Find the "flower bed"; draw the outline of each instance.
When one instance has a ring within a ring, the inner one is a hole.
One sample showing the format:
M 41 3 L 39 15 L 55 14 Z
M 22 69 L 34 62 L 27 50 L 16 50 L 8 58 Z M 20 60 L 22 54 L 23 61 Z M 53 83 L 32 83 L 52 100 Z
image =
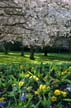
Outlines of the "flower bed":
M 11 108 L 71 108 L 71 64 L 62 64 L 58 65 L 54 64 L 42 64 L 42 63 L 38 65 L 32 64 L 20 64 L 4 65 L 0 65 L 0 107 Z

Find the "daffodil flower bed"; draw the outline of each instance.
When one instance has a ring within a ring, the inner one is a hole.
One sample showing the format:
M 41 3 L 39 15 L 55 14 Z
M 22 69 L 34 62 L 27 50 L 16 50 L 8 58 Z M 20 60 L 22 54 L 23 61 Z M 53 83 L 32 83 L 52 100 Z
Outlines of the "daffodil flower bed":
M 31 64 L 22 63 L 24 64 L 20 64 L 4 65 L 0 65 L 0 108 L 71 108 L 71 64 L 62 64 L 58 65 L 54 64 L 45 64 L 41 63 L 37 65 L 35 64 Z

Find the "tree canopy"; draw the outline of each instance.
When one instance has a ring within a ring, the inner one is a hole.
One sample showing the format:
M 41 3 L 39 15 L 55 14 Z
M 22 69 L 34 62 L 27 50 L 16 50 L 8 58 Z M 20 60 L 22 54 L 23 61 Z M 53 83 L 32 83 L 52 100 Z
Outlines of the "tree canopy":
M 0 41 L 9 41 L 13 42 L 17 40 L 22 41 L 22 44 L 25 45 L 34 45 L 41 46 L 46 45 L 53 46 L 56 42 L 58 40 L 61 38 L 66 38 L 70 39 L 71 37 L 71 1 L 69 0 L 0 0 Z

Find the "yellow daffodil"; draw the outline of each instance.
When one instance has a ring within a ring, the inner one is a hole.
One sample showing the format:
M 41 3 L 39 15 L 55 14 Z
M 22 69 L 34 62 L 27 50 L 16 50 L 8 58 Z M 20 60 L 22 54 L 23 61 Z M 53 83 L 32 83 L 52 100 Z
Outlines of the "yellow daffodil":
M 34 92 L 36 96 L 37 95 L 41 93 L 45 93 L 47 90 L 51 90 L 50 89 L 49 85 L 48 88 L 46 85 L 42 85 L 42 83 L 37 90 L 37 91 Z
M 61 91 L 57 89 L 54 91 L 55 96 L 56 95 L 57 96 L 61 95 Z
M 36 96 L 37 95 L 40 93 L 37 91 L 34 92 Z
M 33 81 L 38 81 L 39 79 L 37 76 L 33 75 L 31 75 L 30 78 L 31 79 L 35 80 Z
M 68 70 L 66 70 L 62 72 L 61 75 L 64 75 L 68 73 Z
M 33 79 L 36 81 L 40 80 L 39 79 L 38 77 L 34 76 L 33 75 Z
M 2 102 L 6 100 L 4 99 L 6 98 L 2 97 L 0 98 L 0 102 Z
M 66 73 L 62 72 L 61 75 L 64 75 Z
M 28 74 L 25 75 L 26 78 L 29 78 L 30 76 L 29 72 Z
M 40 92 L 41 91 L 43 91 L 47 90 L 47 86 L 46 85 L 42 85 L 42 83 L 39 87 Z
M 25 86 L 23 85 L 26 84 L 22 81 L 19 82 L 19 87 Z
M 60 93 L 64 96 L 62 97 L 66 97 L 67 96 L 67 92 L 60 91 L 62 92 Z
M 57 97 L 53 96 L 52 95 L 51 100 L 52 102 L 56 102 L 57 101 Z

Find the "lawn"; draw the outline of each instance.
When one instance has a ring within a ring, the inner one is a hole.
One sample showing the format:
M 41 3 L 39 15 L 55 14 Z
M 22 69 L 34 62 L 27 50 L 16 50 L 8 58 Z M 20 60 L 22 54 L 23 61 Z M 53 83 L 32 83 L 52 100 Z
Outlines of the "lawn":
M 46 57 L 42 54 L 44 53 L 35 53 L 35 60 L 30 60 L 29 57 L 29 53 L 25 53 L 25 56 L 24 57 L 20 56 L 20 53 L 15 53 L 17 52 L 13 53 L 9 53 L 8 55 L 4 55 L 4 53 L 0 53 L 0 64 L 5 64 L 18 63 L 25 63 L 23 62 L 29 63 L 33 63 L 38 64 L 42 62 L 43 63 L 69 63 L 67 62 L 71 63 L 71 54 L 60 54 L 52 53 L 48 53 L 48 56 Z

